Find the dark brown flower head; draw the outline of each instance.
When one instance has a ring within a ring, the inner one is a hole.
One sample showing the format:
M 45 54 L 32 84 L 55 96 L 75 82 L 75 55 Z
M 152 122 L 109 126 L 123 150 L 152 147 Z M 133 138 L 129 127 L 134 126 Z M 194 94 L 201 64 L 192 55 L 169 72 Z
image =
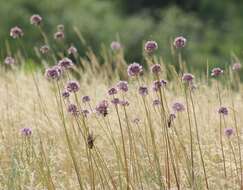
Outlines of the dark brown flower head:
M 93 133 L 89 133 L 87 138 L 87 142 L 89 149 L 92 149 L 94 147 L 94 143 L 95 139 L 93 135 Z

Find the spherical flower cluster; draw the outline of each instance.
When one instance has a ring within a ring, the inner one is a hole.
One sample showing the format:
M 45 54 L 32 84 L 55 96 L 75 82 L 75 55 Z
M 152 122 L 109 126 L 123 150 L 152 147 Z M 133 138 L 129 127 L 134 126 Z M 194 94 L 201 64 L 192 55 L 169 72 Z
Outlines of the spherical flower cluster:
M 168 82 L 165 80 L 163 79 L 160 81 L 162 86 L 166 86 Z
M 174 112 L 181 112 L 185 110 L 185 108 L 183 104 L 179 102 L 175 102 L 174 104 L 173 102 L 172 108 Z
M 129 102 L 126 100 L 120 100 L 120 105 L 123 106 L 129 106 Z
M 225 135 L 229 138 L 230 137 L 234 134 L 234 129 L 232 128 L 225 128 L 224 131 Z
M 50 48 L 48 45 L 42 45 L 44 46 L 40 47 L 40 52 L 43 54 L 47 54 L 49 52 Z
M 150 54 L 154 52 L 158 49 L 158 46 L 157 42 L 153 41 L 147 41 L 145 44 L 144 49 L 146 53 Z
M 21 131 L 22 136 L 26 137 L 30 137 L 32 134 L 32 129 L 30 128 L 22 128 Z
M 185 38 L 181 36 L 177 37 L 174 39 L 173 45 L 177 48 L 182 48 L 186 46 L 186 40 L 187 42 L 186 38 Z
M 15 59 L 13 57 L 9 56 L 5 58 L 4 63 L 7 65 L 11 65 L 15 64 Z
M 67 91 L 70 92 L 76 93 L 80 88 L 80 86 L 78 82 L 73 80 L 71 81 L 69 81 L 66 86 Z
M 70 56 L 71 54 L 74 55 L 77 53 L 77 49 L 73 46 L 70 46 L 67 51 Z
M 241 69 L 241 67 L 242 67 L 240 63 L 234 63 L 232 67 L 232 70 L 237 71 Z
M 127 81 L 119 81 L 117 84 L 118 91 L 119 90 L 125 92 L 129 91 L 128 90 L 128 85 Z
M 161 104 L 160 100 L 156 99 L 154 100 L 153 101 L 153 106 L 157 106 Z
M 50 68 L 48 68 L 46 69 L 45 74 L 46 78 L 50 80 L 55 80 L 53 79 L 57 80 L 61 77 L 61 73 L 62 73 L 60 68 L 58 66 L 54 66 Z
M 42 17 L 40 15 L 36 14 L 35 14 L 31 16 L 30 19 L 30 23 L 34 25 L 40 25 L 42 21 Z
M 140 86 L 139 89 L 139 94 L 142 96 L 144 96 L 148 95 L 148 88 L 145 86 Z
M 119 98 L 113 98 L 111 101 L 112 104 L 116 105 L 120 104 L 120 102 Z
M 89 110 L 86 109 L 82 109 L 84 110 L 81 110 L 81 114 L 82 113 L 84 117 L 88 117 L 89 113 L 90 114 Z
M 221 106 L 218 110 L 218 113 L 226 116 L 227 114 L 228 116 L 228 109 L 227 108 L 222 106 L 222 108 Z
M 54 39 L 59 40 L 63 40 L 65 36 L 64 32 L 62 31 L 56 31 L 58 32 L 54 33 Z
M 61 59 L 58 63 L 58 67 L 59 65 L 61 69 L 62 68 L 64 70 L 68 69 L 73 67 L 74 65 L 71 59 L 68 58 L 65 58 Z
M 117 51 L 121 49 L 122 48 L 121 44 L 117 41 L 112 41 L 114 42 L 111 42 L 110 46 L 113 51 Z
M 104 116 L 105 117 L 108 113 L 108 104 L 109 106 L 108 101 L 104 100 L 102 101 L 97 105 L 95 109 L 97 113 Z
M 136 76 L 140 75 L 143 71 L 143 69 L 141 65 L 137 63 L 133 62 L 135 63 L 130 64 L 128 67 L 127 71 L 129 76 Z
M 117 92 L 118 92 L 116 88 L 113 87 L 108 90 L 108 95 L 112 95 L 110 96 L 117 94 Z
M 151 69 L 152 73 L 157 74 L 160 72 L 161 72 L 161 66 L 159 64 L 155 64 L 151 66 Z
M 85 103 L 90 102 L 90 100 L 91 100 L 89 96 L 83 96 L 82 98 L 82 102 Z
M 153 84 L 152 88 L 155 92 L 159 91 L 162 86 L 162 85 L 161 81 L 157 80 L 153 82 Z
M 69 92 L 66 90 L 65 89 L 62 93 L 62 97 L 64 98 L 68 98 L 70 96 L 70 92 Z
M 22 30 L 22 29 L 17 26 L 16 26 L 12 28 L 11 28 L 10 32 L 10 36 L 15 39 L 18 38 L 22 37 L 24 34 Z
M 67 111 L 73 115 L 74 116 L 78 116 L 79 112 L 77 106 L 74 104 L 69 104 L 67 110 Z
M 213 68 L 211 74 L 211 76 L 216 77 L 221 76 L 219 75 L 223 74 L 223 70 L 217 67 L 218 68 Z
M 185 73 L 184 75 L 183 73 L 182 79 L 183 81 L 188 83 L 192 83 L 192 82 L 194 78 L 194 76 L 193 75 L 189 73 Z

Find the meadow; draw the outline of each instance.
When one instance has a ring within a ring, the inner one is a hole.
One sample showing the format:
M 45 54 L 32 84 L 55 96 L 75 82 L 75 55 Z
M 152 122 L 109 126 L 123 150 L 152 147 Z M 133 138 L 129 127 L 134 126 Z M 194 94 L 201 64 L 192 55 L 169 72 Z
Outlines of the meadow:
M 182 189 L 230 189 L 234 190 L 243 189 L 241 148 L 242 144 L 241 112 L 243 108 L 242 85 L 239 78 L 240 62 L 235 56 L 231 65 L 221 68 L 212 68 L 209 63 L 205 63 L 204 72 L 194 74 L 193 70 L 189 70 L 181 52 L 191 42 L 180 36 L 176 38 L 170 46 L 176 64 L 164 64 L 162 56 L 153 54 L 160 49 L 155 41 L 149 40 L 143 46 L 144 64 L 126 62 L 123 52 L 124 48 L 119 41 L 112 42 L 110 48 L 105 49 L 102 64 L 90 48 L 86 51 L 86 57 L 81 57 L 74 46 L 68 46 L 63 43 L 65 31 L 62 25 L 58 26 L 57 31 L 54 36 L 62 49 L 56 50 L 47 42 L 49 37 L 41 28 L 41 17 L 35 14 L 31 19 L 31 24 L 40 29 L 40 34 L 43 38 L 43 46 L 36 48 L 36 53 L 40 60 L 39 64 L 28 61 L 28 50 L 22 45 L 21 40 L 24 34 L 21 28 L 12 28 L 9 35 L 15 39 L 19 49 L 16 53 L 9 52 L 0 68 L 0 189 L 5 190 L 66 190 L 125 189 L 129 190 Z

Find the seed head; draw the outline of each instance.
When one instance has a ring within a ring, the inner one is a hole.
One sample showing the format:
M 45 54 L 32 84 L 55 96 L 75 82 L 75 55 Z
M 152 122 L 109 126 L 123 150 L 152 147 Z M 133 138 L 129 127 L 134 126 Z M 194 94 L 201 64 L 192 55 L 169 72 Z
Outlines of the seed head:
M 92 149 L 94 145 L 95 137 L 94 139 L 93 133 L 89 133 L 87 138 L 87 142 L 89 149 Z

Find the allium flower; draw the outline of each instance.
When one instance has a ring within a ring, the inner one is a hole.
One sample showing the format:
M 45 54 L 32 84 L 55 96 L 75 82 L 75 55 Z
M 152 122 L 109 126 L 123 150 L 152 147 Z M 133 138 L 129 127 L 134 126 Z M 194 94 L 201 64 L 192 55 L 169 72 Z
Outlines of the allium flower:
M 161 66 L 159 64 L 155 64 L 151 66 L 151 69 L 152 73 L 157 74 L 160 72 L 161 72 Z
M 114 95 L 118 93 L 116 92 L 118 92 L 116 88 L 113 87 L 108 90 L 108 95 Z
M 34 25 L 40 25 L 40 24 L 42 21 L 42 17 L 40 15 L 36 14 L 35 14 L 31 16 L 30 19 L 30 23 Z
M 89 96 L 83 96 L 82 98 L 82 102 L 85 103 L 90 102 L 90 100 L 91 100 Z
M 52 80 L 56 79 L 57 81 L 59 79 L 61 75 L 61 71 L 59 67 L 57 66 L 53 66 L 53 67 L 46 69 L 45 74 L 46 78 L 50 80 L 52 79 Z
M 225 135 L 229 138 L 230 137 L 234 134 L 234 129 L 232 128 L 225 128 L 224 131 Z
M 72 46 L 70 46 L 67 51 L 70 56 L 71 54 L 74 55 L 78 52 L 77 51 L 76 47 Z
M 70 93 L 66 90 L 65 89 L 62 93 L 62 95 L 64 98 L 68 98 L 70 95 Z
M 218 113 L 224 115 L 228 115 L 228 109 L 227 108 L 222 106 L 222 108 L 221 106 L 218 110 Z
M 42 45 L 44 46 L 40 47 L 40 52 L 43 54 L 47 54 L 49 52 L 50 48 L 48 45 Z
M 240 63 L 234 63 L 232 67 L 232 70 L 237 71 L 241 69 L 241 67 L 242 67 Z
M 81 109 L 81 113 L 82 113 L 84 117 L 86 117 L 90 114 L 89 110 L 85 109 L 83 109 L 82 111 Z
M 21 131 L 22 136 L 26 137 L 30 137 L 32 134 L 32 129 L 30 128 L 22 128 Z
M 58 67 L 59 65 L 61 69 L 62 68 L 64 70 L 68 69 L 73 67 L 74 65 L 71 59 L 68 58 L 65 58 L 61 59 L 58 63 Z
M 65 36 L 64 32 L 63 31 L 59 31 L 55 33 L 54 34 L 54 39 L 59 40 L 63 40 Z
M 135 63 L 130 64 L 128 67 L 127 71 L 129 76 L 137 76 L 143 72 L 143 69 L 141 65 L 137 63 L 133 62 Z
M 217 67 L 218 68 L 213 68 L 211 74 L 211 76 L 217 77 L 221 75 L 222 73 L 223 75 L 223 70 Z
M 120 101 L 119 98 L 113 98 L 111 101 L 112 104 L 117 105 L 121 102 Z
M 139 94 L 142 96 L 144 96 L 148 95 L 148 88 L 145 86 L 140 86 L 139 89 Z
M 78 91 L 80 88 L 80 86 L 78 82 L 73 80 L 71 81 L 69 81 L 66 86 L 67 91 L 70 92 L 74 92 L 74 93 Z
M 160 81 L 162 86 L 166 86 L 168 82 L 165 80 L 163 79 Z
M 117 84 L 118 91 L 119 90 L 125 92 L 129 91 L 128 90 L 128 85 L 127 81 L 119 81 Z
M 17 26 L 16 26 L 12 28 L 11 28 L 10 32 L 10 36 L 15 39 L 18 38 L 22 37 L 24 34 L 22 30 L 22 29 Z
M 192 82 L 194 78 L 194 76 L 193 75 L 189 73 L 185 73 L 184 75 L 183 73 L 182 79 L 183 81 L 188 83 L 192 83 Z
M 187 40 L 183 37 L 181 36 L 177 37 L 174 39 L 173 45 L 177 48 L 181 48 L 185 47 L 186 43 Z
M 116 51 L 121 49 L 122 48 L 121 44 L 117 41 L 112 41 L 114 42 L 111 42 L 110 46 L 113 51 Z
M 140 120 L 139 118 L 135 118 L 131 121 L 134 122 L 132 123 L 139 124 Z
M 154 51 L 158 49 L 158 44 L 154 41 L 147 41 L 145 44 L 144 48 L 145 52 L 150 54 L 154 52 Z
M 156 80 L 156 81 L 153 82 L 153 84 L 152 88 L 155 92 L 159 91 L 159 90 L 162 86 L 161 81 Z
M 179 102 L 175 102 L 172 106 L 173 111 L 176 112 L 181 112 L 185 110 L 185 108 L 183 104 Z
M 8 65 L 12 65 L 15 64 L 15 59 L 12 57 L 9 56 L 5 58 L 4 63 Z
M 129 106 L 129 102 L 126 100 L 120 100 L 120 105 L 123 106 Z
M 79 112 L 77 106 L 74 104 L 69 104 L 67 110 L 67 111 L 73 115 L 74 116 L 78 116 Z
M 57 31 L 59 31 L 63 32 L 64 30 L 64 25 L 63 24 L 59 24 L 58 26 L 57 24 Z
M 160 100 L 156 99 L 154 100 L 153 101 L 153 106 L 157 106 L 161 104 Z
M 95 109 L 97 113 L 104 116 L 105 117 L 108 113 L 108 104 L 109 106 L 108 101 L 104 100 L 102 101 L 97 105 Z

